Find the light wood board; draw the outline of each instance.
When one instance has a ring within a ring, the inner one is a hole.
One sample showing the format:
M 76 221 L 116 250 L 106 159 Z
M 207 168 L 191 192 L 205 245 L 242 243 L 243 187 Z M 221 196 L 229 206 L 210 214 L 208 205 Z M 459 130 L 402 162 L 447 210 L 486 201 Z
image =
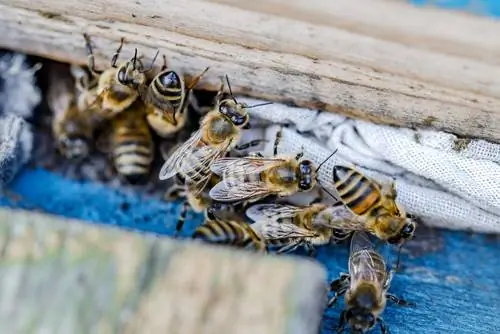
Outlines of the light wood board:
M 167 55 L 171 66 L 190 75 L 196 74 L 206 66 L 211 68 L 200 84 L 200 88 L 215 89 L 222 75 L 229 74 L 234 91 L 251 96 L 337 112 L 378 122 L 408 126 L 428 126 L 466 136 L 478 137 L 500 142 L 500 26 L 500 22 L 459 12 L 414 7 L 401 1 L 379 0 L 255 0 L 251 1 L 235 0 L 100 0 L 89 2 L 70 0 L 34 1 L 22 0 L 0 0 L 0 46 L 63 61 L 84 64 L 86 60 L 82 32 L 87 32 L 93 37 L 99 65 L 106 66 L 121 36 L 130 43 L 124 48 L 123 57 L 131 57 L 134 46 L 150 58 L 157 48 Z

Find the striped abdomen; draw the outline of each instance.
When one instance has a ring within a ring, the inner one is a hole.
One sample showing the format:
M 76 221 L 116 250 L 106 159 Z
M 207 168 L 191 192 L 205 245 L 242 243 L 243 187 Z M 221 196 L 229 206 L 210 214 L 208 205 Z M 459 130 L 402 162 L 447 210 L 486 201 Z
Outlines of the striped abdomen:
M 368 214 L 371 210 L 377 206 L 381 199 L 381 194 L 379 189 L 375 183 L 354 169 L 343 166 L 335 166 L 333 172 L 333 178 L 334 184 L 342 202 L 346 206 L 354 213 L 360 216 Z
M 261 251 L 265 249 L 265 245 L 261 239 L 251 228 L 248 224 L 231 221 L 209 221 L 196 229 L 191 238 L 199 239 L 209 243 L 234 246 L 236 247 L 254 249 Z
M 153 80 L 150 86 L 150 93 L 149 95 L 150 101 L 154 106 L 163 111 L 168 111 L 171 105 L 174 109 L 169 111 L 183 112 L 178 110 L 177 110 L 181 105 L 185 96 L 184 89 L 184 85 L 182 79 L 175 71 L 168 70 L 161 73 Z
M 144 176 L 149 174 L 150 167 L 154 157 L 154 146 L 150 132 L 144 119 L 140 117 L 135 118 L 133 125 L 129 123 L 120 123 L 120 114 L 117 118 L 118 124 L 112 128 L 113 146 L 113 157 L 116 170 L 123 176 L 132 183 L 139 181 Z

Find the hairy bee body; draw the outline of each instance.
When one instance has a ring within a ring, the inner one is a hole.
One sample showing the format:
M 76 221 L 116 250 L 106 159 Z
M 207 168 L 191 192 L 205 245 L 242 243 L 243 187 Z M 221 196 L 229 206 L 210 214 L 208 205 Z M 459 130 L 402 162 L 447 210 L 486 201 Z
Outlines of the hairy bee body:
M 216 244 L 233 246 L 234 247 L 250 249 L 260 252 L 266 252 L 266 246 L 264 242 L 261 238 L 248 224 L 241 222 L 214 220 L 207 222 L 196 229 L 192 237 L 195 239 L 199 239 L 205 242 Z
M 338 297 L 345 294 L 345 308 L 340 317 L 338 333 L 342 332 L 347 322 L 352 332 L 359 333 L 363 333 L 373 328 L 377 323 L 380 325 L 382 333 L 387 334 L 388 330 L 386 325 L 381 315 L 385 308 L 386 304 L 388 298 L 400 305 L 413 305 L 389 293 L 388 292 L 393 275 L 388 269 L 385 259 L 379 252 L 375 250 L 367 235 L 363 232 L 355 232 L 351 240 L 350 252 L 348 264 L 349 270 L 349 274 L 341 274 L 339 279 L 333 281 L 330 285 L 330 289 L 335 292 L 334 297 L 329 301 L 328 306 L 334 305 Z
M 78 99 L 83 94 L 75 89 L 75 83 L 70 74 L 65 68 L 61 68 L 57 65 L 51 65 L 53 66 L 49 76 L 49 86 L 47 94 L 47 102 L 53 114 L 52 127 L 52 131 L 57 148 L 62 155 L 69 159 L 86 157 L 90 152 L 93 133 L 92 123 L 89 115 L 78 109 Z
M 148 69 L 144 69 L 143 64 L 137 56 L 137 49 L 135 49 L 134 57 L 128 61 L 124 62 L 118 66 L 116 64 L 120 53 L 124 43 L 124 38 L 122 38 L 119 46 L 113 56 L 109 67 L 101 71 L 96 70 L 90 37 L 84 33 L 85 42 L 88 58 L 88 67 L 94 78 L 98 78 L 95 93 L 95 97 L 88 107 L 98 114 L 102 119 L 109 120 L 129 107 L 138 99 L 140 94 L 139 90 L 145 85 L 147 80 L 146 73 L 152 70 L 158 52 L 153 59 L 151 65 Z
M 282 197 L 289 196 L 302 191 L 309 191 L 313 189 L 316 184 L 316 173 L 310 160 L 303 160 L 299 161 L 296 157 L 279 156 L 271 158 L 252 157 L 242 158 L 222 158 L 214 162 L 211 167 L 212 172 L 222 176 L 223 180 L 216 185 L 210 192 L 212 199 L 223 202 L 232 202 L 247 201 L 251 202 L 259 200 L 270 195 L 276 195 Z
M 133 183 L 148 175 L 154 156 L 154 145 L 150 131 L 144 117 L 144 104 L 139 99 L 131 106 L 111 120 L 110 140 L 112 156 L 116 170 L 129 181 Z
M 122 68 L 127 66 L 128 62 L 122 64 L 119 68 L 114 68 L 112 67 L 105 70 L 99 77 L 99 78 L 96 90 L 96 94 L 99 100 L 96 108 L 105 119 L 108 119 L 123 111 L 131 105 L 139 96 L 138 90 L 132 87 L 122 84 L 118 79 L 118 75 L 122 69 Z
M 334 167 L 333 176 L 333 181 L 342 202 L 354 215 L 362 219 L 365 229 L 375 234 L 379 239 L 387 241 L 393 244 L 400 244 L 405 240 L 413 237 L 415 226 L 415 222 L 408 218 L 404 208 L 395 201 L 396 197 L 396 193 L 393 185 L 381 185 L 363 175 L 358 171 L 352 168 L 338 165 Z
M 146 120 L 151 127 L 160 137 L 165 138 L 169 138 L 171 137 L 185 127 L 187 121 L 186 112 L 177 114 L 175 120 L 174 120 L 172 115 L 158 112 L 154 107 L 149 106 L 146 116 Z
M 327 206 L 323 204 L 314 204 L 304 207 L 282 204 L 257 204 L 249 207 L 246 211 L 246 215 L 251 219 L 256 222 L 253 226 L 265 240 L 269 248 L 275 250 L 279 253 L 292 251 L 299 247 L 305 247 L 310 253 L 314 253 L 314 247 L 328 244 L 337 240 L 337 236 L 334 229 L 324 222 L 321 213 L 327 209 Z
M 221 86 L 214 109 L 208 112 L 201 120 L 200 129 L 194 132 L 189 139 L 173 152 L 162 167 L 159 177 L 161 181 L 178 174 L 185 178 L 187 183 L 195 186 L 198 191 L 204 189 L 211 176 L 210 165 L 236 146 L 241 136 L 242 127 L 245 127 L 249 120 L 248 114 L 244 109 L 244 105 L 239 104 L 233 99 L 221 99 L 223 86 Z

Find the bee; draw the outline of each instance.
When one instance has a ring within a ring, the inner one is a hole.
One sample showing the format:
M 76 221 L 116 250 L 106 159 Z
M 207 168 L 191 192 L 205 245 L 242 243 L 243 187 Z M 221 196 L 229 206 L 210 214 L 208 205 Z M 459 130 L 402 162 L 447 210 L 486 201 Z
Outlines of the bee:
M 58 151 L 65 157 L 69 159 L 82 159 L 89 155 L 91 148 L 91 143 L 93 134 L 93 130 L 90 118 L 83 112 L 78 109 L 77 103 L 79 95 L 75 90 L 75 83 L 68 71 L 64 71 L 64 68 L 59 68 L 54 65 L 49 75 L 49 86 L 47 94 L 47 99 L 48 105 L 53 114 L 52 127 L 52 132 Z
M 312 257 L 315 253 L 315 246 L 319 246 L 342 241 L 348 237 L 343 231 L 331 228 L 328 221 L 330 216 L 324 213 L 328 211 L 327 205 L 318 203 L 304 207 L 282 204 L 258 204 L 250 206 L 245 212 L 248 217 L 256 222 L 252 226 L 259 231 L 270 248 L 277 249 L 277 253 L 290 252 L 302 246 Z
M 111 152 L 112 158 L 117 172 L 129 182 L 135 184 L 148 175 L 154 156 L 154 144 L 150 130 L 144 117 L 145 110 L 145 106 L 139 98 L 131 106 L 127 108 L 110 121 L 109 134 L 105 137 L 101 137 L 100 144 L 103 151 Z
M 255 140 L 249 143 L 237 145 L 240 139 L 242 129 L 248 128 L 249 116 L 245 109 L 262 105 L 262 104 L 249 107 L 243 104 L 237 102 L 232 93 L 227 75 L 226 80 L 230 91 L 230 95 L 224 94 L 224 82 L 222 82 L 215 100 L 216 100 L 215 107 L 204 116 L 201 121 L 200 129 L 194 132 L 189 139 L 185 142 L 171 154 L 162 167 L 159 174 L 159 179 L 164 180 L 172 177 L 178 173 L 185 178 L 186 182 L 193 191 L 194 195 L 200 193 L 209 181 L 212 175 L 210 168 L 214 161 L 222 157 L 229 151 L 233 149 L 240 150 L 260 144 L 261 140 Z
M 339 195 L 341 201 L 356 217 L 362 219 L 354 219 L 349 223 L 342 224 L 345 229 L 357 230 L 362 229 L 369 231 L 374 234 L 380 239 L 396 245 L 401 245 L 405 241 L 413 238 L 416 226 L 415 221 L 407 214 L 402 206 L 396 202 L 396 191 L 393 183 L 385 183 L 381 185 L 365 176 L 355 169 L 338 165 L 333 168 L 333 177 L 334 185 Z
M 147 121 L 159 136 L 166 138 L 174 134 L 183 128 L 187 119 L 186 115 L 192 89 L 195 87 L 203 75 L 208 71 L 208 67 L 200 74 L 192 80 L 186 88 L 184 80 L 177 72 L 167 68 L 167 63 L 165 55 L 163 55 L 164 63 L 160 71 L 154 78 L 148 86 L 143 85 L 141 89 L 141 96 L 146 104 Z
M 266 158 L 261 155 L 257 155 L 241 158 L 222 158 L 212 163 L 210 168 L 212 172 L 222 176 L 223 180 L 210 190 L 210 195 L 212 199 L 222 202 L 256 201 L 271 195 L 279 197 L 284 197 L 293 195 L 299 192 L 309 192 L 317 185 L 317 174 L 322 164 L 328 160 L 336 151 L 331 154 L 319 167 L 315 169 L 311 160 L 305 159 L 301 160 L 303 156 L 303 152 L 298 153 L 296 156 L 277 156 L 277 148 L 282 136 L 280 130 L 277 134 L 274 144 L 274 157 Z
M 211 220 L 198 227 L 195 231 L 192 236 L 193 239 L 199 239 L 205 242 L 216 244 L 233 246 L 234 247 L 249 249 L 265 253 L 267 252 L 266 244 L 258 234 L 253 230 L 249 224 L 242 222 L 238 222 L 230 220 Z
M 154 57 L 149 68 L 144 69 L 141 60 L 137 56 L 137 49 L 135 49 L 134 57 L 118 66 L 116 64 L 124 43 L 124 38 L 121 38 L 120 44 L 112 57 L 110 67 L 102 71 L 96 69 L 94 56 L 89 35 L 84 32 L 84 36 L 88 59 L 88 67 L 93 77 L 98 78 L 94 101 L 88 107 L 93 109 L 97 112 L 105 119 L 109 119 L 131 106 L 134 101 L 139 97 L 139 90 L 147 81 L 146 73 L 152 70 L 155 61 L 159 53 L 159 49 Z
M 238 216 L 237 212 L 242 210 L 243 203 L 240 208 L 238 207 L 223 203 L 217 203 L 211 199 L 208 193 L 211 187 L 220 182 L 220 177 L 214 174 L 213 173 L 210 179 L 203 191 L 198 193 L 187 184 L 182 176 L 177 175 L 176 183 L 168 189 L 165 198 L 168 201 L 172 201 L 182 197 L 186 198 L 181 209 L 176 227 L 176 238 L 180 233 L 186 219 L 187 213 L 190 208 L 197 213 L 204 213 L 205 219 L 207 221 L 229 218 L 236 219 Z
M 334 296 L 329 300 L 328 307 L 332 307 L 336 302 L 339 296 L 345 295 L 345 308 L 340 317 L 338 332 L 342 332 L 347 322 L 353 333 L 363 333 L 371 329 L 378 323 L 383 334 L 388 333 L 388 329 L 381 315 L 385 308 L 387 299 L 392 301 L 401 306 L 415 306 L 415 304 L 399 298 L 392 294 L 388 293 L 391 281 L 393 277 L 393 272 L 389 270 L 383 257 L 380 253 L 375 250 L 366 233 L 361 231 L 354 233 L 351 241 L 349 261 L 348 261 L 349 273 L 341 273 L 339 278 L 331 282 L 330 286 L 330 290 L 334 292 Z

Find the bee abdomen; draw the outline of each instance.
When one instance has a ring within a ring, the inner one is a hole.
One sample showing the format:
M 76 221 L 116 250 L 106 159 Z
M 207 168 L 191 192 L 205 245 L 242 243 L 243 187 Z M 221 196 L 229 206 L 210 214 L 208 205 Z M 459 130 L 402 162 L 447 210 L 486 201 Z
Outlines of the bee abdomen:
M 113 156 L 116 168 L 119 173 L 133 181 L 141 176 L 149 173 L 150 166 L 153 159 L 153 150 L 152 143 L 150 142 L 138 140 L 137 141 L 131 140 L 125 140 L 114 147 Z
M 169 71 L 165 73 L 160 75 L 157 79 L 153 81 L 152 85 L 153 93 L 153 103 L 159 107 L 160 107 L 162 103 L 169 102 L 174 108 L 178 108 L 182 102 L 184 95 L 182 86 L 181 81 L 182 80 L 176 72 L 172 71 Z
M 212 221 L 199 226 L 194 232 L 192 237 L 198 239 L 202 240 L 209 243 L 222 244 L 228 245 L 239 246 L 245 243 L 246 239 L 243 231 L 240 226 L 233 222 L 219 221 Z
M 334 184 L 343 203 L 354 213 L 361 216 L 365 214 L 379 202 L 381 197 L 380 191 L 372 181 L 354 169 L 342 166 L 334 166 L 333 176 Z

